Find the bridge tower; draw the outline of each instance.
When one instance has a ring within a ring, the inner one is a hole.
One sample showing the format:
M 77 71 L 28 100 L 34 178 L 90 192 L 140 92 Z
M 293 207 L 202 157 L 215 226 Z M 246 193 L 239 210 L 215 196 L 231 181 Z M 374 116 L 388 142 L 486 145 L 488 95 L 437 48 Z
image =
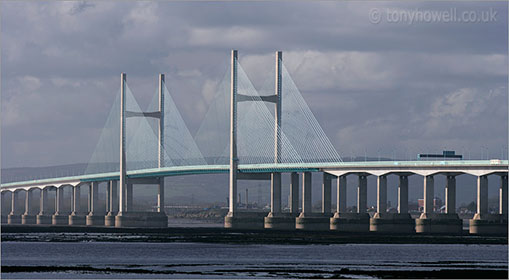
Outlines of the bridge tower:
M 164 177 L 152 179 L 129 179 L 127 175 L 126 160 L 126 119 L 130 117 L 149 117 L 159 119 L 158 156 L 158 168 L 164 167 L 164 84 L 165 78 L 164 74 L 159 74 L 159 110 L 154 112 L 135 112 L 126 110 L 126 74 L 121 72 L 120 121 L 120 167 L 119 190 L 119 211 L 115 219 L 115 227 L 134 226 L 167 227 L 167 218 L 164 212 Z M 134 212 L 132 208 L 133 202 L 133 184 L 137 183 L 150 184 L 158 184 L 158 212 Z
M 230 228 L 259 228 L 263 227 L 260 217 L 252 213 L 238 212 L 237 207 L 237 181 L 239 178 L 238 170 L 237 137 L 237 102 L 254 101 L 269 102 L 275 104 L 274 142 L 274 163 L 281 163 L 281 134 L 282 102 L 282 51 L 276 51 L 276 66 L 275 89 L 275 95 L 261 96 L 260 100 L 253 100 L 241 93 L 238 93 L 237 78 L 238 50 L 231 50 L 231 56 L 230 109 L 230 152 L 229 185 L 229 212 L 225 219 L 225 227 Z M 271 184 L 271 211 L 266 219 L 269 218 L 269 227 L 271 227 L 273 219 L 281 217 L 281 172 L 274 172 L 270 174 Z M 242 174 L 241 179 L 254 179 L 258 178 L 265 179 L 265 176 L 257 177 L 256 175 Z M 287 221 L 289 228 L 294 228 L 295 222 L 294 217 Z

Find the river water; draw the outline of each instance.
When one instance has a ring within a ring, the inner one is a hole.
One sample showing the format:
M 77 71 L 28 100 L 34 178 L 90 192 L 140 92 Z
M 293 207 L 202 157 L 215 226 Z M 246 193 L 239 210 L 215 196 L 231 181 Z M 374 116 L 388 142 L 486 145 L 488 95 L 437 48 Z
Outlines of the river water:
M 373 272 L 393 271 L 422 272 L 438 270 L 460 270 L 507 271 L 508 253 L 508 245 L 476 245 L 410 244 L 400 245 L 378 244 L 304 245 L 242 245 L 199 243 L 157 243 L 135 242 L 1 242 L 2 279 L 17 278 L 46 278 L 50 279 L 65 278 L 152 278 L 248 278 L 259 277 L 263 278 L 358 277 L 378 277 Z

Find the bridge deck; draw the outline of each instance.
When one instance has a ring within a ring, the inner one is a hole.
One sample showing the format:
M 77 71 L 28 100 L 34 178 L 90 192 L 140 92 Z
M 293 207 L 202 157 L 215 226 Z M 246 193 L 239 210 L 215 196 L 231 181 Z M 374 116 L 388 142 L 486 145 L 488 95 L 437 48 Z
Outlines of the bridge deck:
M 392 172 L 411 172 L 420 175 L 419 171 L 426 170 L 431 173 L 444 172 L 451 172 L 466 173 L 475 175 L 480 172 L 490 173 L 499 172 L 507 172 L 509 164 L 509 160 L 465 160 L 443 161 L 426 161 L 377 161 L 355 162 L 333 162 L 311 163 L 295 163 L 289 164 L 285 163 L 275 164 L 255 164 L 239 165 L 239 172 L 245 173 L 296 172 L 315 172 L 322 171 L 337 175 L 352 173 L 366 172 L 372 174 Z M 127 172 L 128 178 L 143 178 L 206 174 L 228 173 L 229 165 L 201 165 L 199 166 L 184 166 L 146 169 Z M 49 185 L 75 184 L 81 182 L 119 180 L 119 172 L 110 172 L 108 173 L 88 174 L 84 175 L 13 182 L 1 184 L 1 190 L 12 190 L 20 187 Z

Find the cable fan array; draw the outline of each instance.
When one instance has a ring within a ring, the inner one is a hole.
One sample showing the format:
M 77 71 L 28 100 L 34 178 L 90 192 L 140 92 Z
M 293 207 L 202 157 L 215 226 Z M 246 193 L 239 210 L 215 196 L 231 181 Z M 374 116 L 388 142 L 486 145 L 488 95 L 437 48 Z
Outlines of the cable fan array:
M 158 168 L 158 157 L 160 147 L 164 157 L 164 167 L 179 166 L 229 164 L 230 100 L 230 74 L 228 70 L 217 89 L 216 93 L 202 122 L 194 138 L 192 136 L 166 86 L 163 87 L 164 101 L 164 143 L 159 147 L 158 125 L 159 120 L 141 117 L 126 119 L 126 158 L 128 171 L 154 168 Z M 342 162 L 341 158 L 326 135 L 308 106 L 286 68 L 282 64 L 282 104 L 281 125 L 277 131 L 280 140 L 279 163 Z M 240 164 L 262 164 L 275 162 L 275 104 L 262 101 L 261 91 L 265 95 L 273 95 L 274 81 L 267 80 L 258 92 L 238 61 L 237 66 L 237 93 L 248 97 L 237 103 L 237 150 Z M 90 174 L 119 171 L 120 95 L 119 91 L 107 119 L 85 173 Z M 126 96 L 126 111 L 143 112 L 128 86 Z M 146 111 L 158 111 L 158 91 Z

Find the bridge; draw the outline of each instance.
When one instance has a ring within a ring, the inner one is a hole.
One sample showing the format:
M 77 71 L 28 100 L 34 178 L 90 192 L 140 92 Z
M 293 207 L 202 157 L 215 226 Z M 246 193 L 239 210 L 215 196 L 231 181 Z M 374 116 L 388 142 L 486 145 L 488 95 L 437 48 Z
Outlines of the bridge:
M 40 176 L 25 180 L 12 180 L 1 184 L 2 203 L 8 193 L 11 197 L 11 209 L 6 223 L 132 227 L 167 227 L 167 217 L 164 211 L 164 177 L 222 173 L 229 174 L 229 211 L 225 219 L 225 228 L 328 230 L 352 232 L 462 233 L 462 221 L 456 212 L 456 177 L 465 174 L 477 176 L 477 211 L 470 223 L 470 234 L 507 233 L 507 198 L 508 160 L 392 161 L 344 162 L 326 136 L 292 80 L 283 63 L 282 52 L 276 52 L 275 81 L 270 81 L 266 92 L 256 90 L 239 64 L 237 50 L 232 50 L 230 71 L 225 76 L 198 132 L 193 139 L 166 87 L 164 74 L 159 75 L 157 95 L 147 110 L 142 111 L 128 87 L 126 73 L 121 73 L 121 87 L 87 169 L 68 176 Z M 237 183 L 242 180 L 270 180 L 271 208 L 268 215 L 237 208 Z M 157 212 L 133 212 L 133 186 L 138 184 L 153 184 L 158 186 Z M 424 210 L 418 219 L 412 219 L 408 210 L 408 176 L 423 176 Z M 488 178 L 492 174 L 500 177 L 499 213 L 488 213 Z M 436 213 L 433 208 L 434 190 L 434 178 L 441 175 L 446 176 L 445 197 L 445 213 Z M 313 212 L 311 192 L 312 172 L 322 172 L 322 212 Z M 397 214 L 387 212 L 387 178 L 391 175 L 399 177 Z M 377 211 L 372 218 L 367 212 L 367 176 L 377 176 Z M 357 179 L 357 213 L 346 212 L 346 184 L 348 175 Z M 291 174 L 289 212 L 282 211 L 281 194 L 281 176 L 286 173 Z M 98 211 L 99 185 L 106 185 L 106 214 Z M 38 201 L 40 212 L 32 213 L 33 203 L 32 192 L 38 189 L 40 194 Z M 331 187 L 334 179 L 337 184 L 336 210 L 332 211 Z M 49 191 L 55 191 L 55 211 L 50 213 L 48 209 Z M 88 190 L 88 204 L 85 210 L 81 203 L 81 189 Z M 24 212 L 18 212 L 19 192 L 25 192 Z M 69 189 L 70 209 L 64 209 L 65 189 Z

